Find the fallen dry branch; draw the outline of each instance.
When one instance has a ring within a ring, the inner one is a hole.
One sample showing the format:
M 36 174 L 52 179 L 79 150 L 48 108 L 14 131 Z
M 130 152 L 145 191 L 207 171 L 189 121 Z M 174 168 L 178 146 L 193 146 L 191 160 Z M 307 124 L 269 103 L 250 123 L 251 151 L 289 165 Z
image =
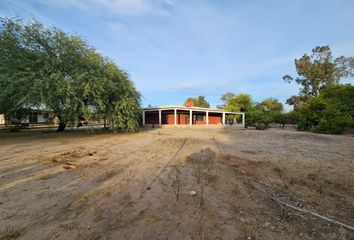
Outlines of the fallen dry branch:
M 289 207 L 290 208 L 297 211 L 304 213 L 309 214 L 316 217 L 328 222 L 341 226 L 350 230 L 354 231 L 354 227 L 329 218 L 321 215 L 317 213 L 304 209 L 297 207 L 294 206 L 282 201 L 277 198 L 273 196 L 272 195 L 271 199 L 276 202 L 281 206 Z

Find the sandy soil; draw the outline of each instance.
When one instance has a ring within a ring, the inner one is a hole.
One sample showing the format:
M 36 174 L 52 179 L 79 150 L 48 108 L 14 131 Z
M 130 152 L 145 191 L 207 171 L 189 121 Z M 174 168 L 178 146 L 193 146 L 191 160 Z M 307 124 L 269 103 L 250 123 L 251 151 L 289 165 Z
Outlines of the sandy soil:
M 83 132 L 45 133 L 41 130 L 17 133 L 0 132 L 0 239 L 293 239 L 354 239 L 354 231 L 328 222 L 312 215 L 293 210 L 274 201 L 276 199 L 296 207 L 319 214 L 354 227 L 354 136 L 319 135 L 285 130 L 268 130 L 264 131 L 215 128 L 211 129 L 195 128 L 164 128 L 145 131 L 134 134 L 119 134 Z

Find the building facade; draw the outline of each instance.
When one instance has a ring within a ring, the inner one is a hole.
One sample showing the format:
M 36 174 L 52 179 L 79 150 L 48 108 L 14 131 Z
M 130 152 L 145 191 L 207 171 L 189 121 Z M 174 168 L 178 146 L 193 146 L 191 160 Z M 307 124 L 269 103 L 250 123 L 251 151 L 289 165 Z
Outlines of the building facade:
M 143 118 L 142 120 L 143 126 L 156 125 L 160 126 L 163 125 L 224 125 L 228 124 L 233 125 L 233 124 L 238 125 L 245 127 L 245 113 L 239 112 L 231 112 L 220 109 L 201 108 L 197 107 L 173 106 L 162 106 L 156 107 L 143 108 Z
M 24 119 L 20 120 L 12 120 L 12 122 L 7 124 L 51 124 L 55 121 L 55 117 L 53 112 L 49 111 L 41 110 L 31 110 L 28 112 L 28 116 Z M 0 124 L 2 125 L 6 124 L 5 116 L 4 114 L 0 114 Z

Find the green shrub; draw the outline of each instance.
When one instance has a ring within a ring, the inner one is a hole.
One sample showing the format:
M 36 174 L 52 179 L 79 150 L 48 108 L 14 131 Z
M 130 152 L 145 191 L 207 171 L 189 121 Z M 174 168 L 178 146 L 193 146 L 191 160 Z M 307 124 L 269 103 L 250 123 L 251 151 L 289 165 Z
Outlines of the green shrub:
M 340 134 L 345 130 L 346 126 L 350 126 L 352 122 L 352 119 L 349 113 L 344 113 L 340 111 L 336 105 L 333 105 L 329 104 L 325 110 L 324 109 L 323 114 L 320 119 L 318 124 L 313 130 L 314 132 L 319 133 L 323 133 Z
M 256 127 L 256 129 L 262 130 L 266 129 L 271 121 L 270 120 L 268 116 L 262 110 L 256 109 L 252 109 L 251 111 L 247 112 L 246 118 L 246 122 L 247 126 L 252 126 Z
M 354 94 L 354 87 L 350 85 L 340 85 L 326 88 L 320 96 L 312 98 L 307 103 L 297 110 L 297 126 L 298 130 L 310 130 L 317 133 L 324 133 L 339 134 L 343 132 L 346 128 L 354 125 L 353 117 L 354 111 L 354 106 L 353 102 Z

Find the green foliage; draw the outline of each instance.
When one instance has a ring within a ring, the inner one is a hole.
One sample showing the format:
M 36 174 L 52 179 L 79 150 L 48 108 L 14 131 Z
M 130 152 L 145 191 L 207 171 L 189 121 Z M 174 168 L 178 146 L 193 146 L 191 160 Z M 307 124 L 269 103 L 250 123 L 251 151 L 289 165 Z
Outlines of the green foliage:
M 311 130 L 320 133 L 330 133 L 339 134 L 343 132 L 346 127 L 353 126 L 354 112 L 354 106 L 353 102 L 354 92 L 354 87 L 349 84 L 345 85 L 338 85 L 329 87 L 321 92 L 320 96 L 310 99 L 309 102 L 298 110 L 298 117 L 297 126 L 299 130 Z
M 253 103 L 251 95 L 247 94 L 243 94 L 233 95 L 230 93 L 225 93 L 229 96 L 226 98 L 224 93 L 223 97 L 221 98 L 222 100 L 224 96 L 225 99 L 228 99 L 227 103 L 225 104 L 224 109 L 228 111 L 241 112 L 248 112 L 252 107 Z
M 353 86 L 349 84 L 345 85 L 339 85 L 340 78 L 354 77 L 354 58 L 341 56 L 337 58 L 333 59 L 331 51 L 328 46 L 321 46 L 313 49 L 311 57 L 306 54 L 299 59 L 295 59 L 295 64 L 298 75 L 295 79 L 287 74 L 283 78 L 286 82 L 290 82 L 294 81 L 302 86 L 299 96 L 293 96 L 287 100 L 287 104 L 294 105 L 294 110 L 297 115 L 297 126 L 299 130 L 310 130 L 321 133 L 342 133 L 347 126 L 353 126 L 354 108 L 354 93 Z
M 326 87 L 338 84 L 340 79 L 344 77 L 350 77 L 354 76 L 353 70 L 354 68 L 354 58 L 341 56 L 333 60 L 332 54 L 329 46 L 318 46 L 312 50 L 311 56 L 305 54 L 299 59 L 295 59 L 295 65 L 298 76 L 295 79 L 288 75 L 283 76 L 284 81 L 289 82 L 289 83 L 295 80 L 295 82 L 301 85 L 300 96 L 310 97 L 314 97 L 319 95 L 321 90 Z
M 350 84 L 345 84 L 343 85 L 337 85 L 328 87 L 324 89 L 321 93 L 322 96 L 329 101 L 338 108 L 341 112 L 345 112 L 350 114 L 353 119 L 354 117 L 354 87 Z
M 262 112 L 263 116 L 258 122 L 262 123 L 262 126 L 268 127 L 269 123 L 273 122 L 282 124 L 283 125 L 283 127 L 286 122 L 286 116 L 282 113 L 283 109 L 283 105 L 277 99 L 273 98 L 269 98 L 265 99 L 259 103 L 255 104 L 255 109 L 257 109 Z
M 287 122 L 287 115 L 286 113 L 276 112 L 278 113 L 274 113 L 272 116 L 272 121 L 275 123 L 281 124 L 284 128 L 284 126 Z
M 191 101 L 193 102 L 193 106 L 196 107 L 209 108 L 210 106 L 210 104 L 206 101 L 205 96 L 200 96 L 196 97 L 191 97 L 187 98 L 184 104 L 185 106 L 187 102 Z
M 279 112 L 275 113 L 271 115 L 271 120 L 272 122 L 280 124 L 281 124 L 283 128 L 285 124 L 291 124 L 295 125 L 297 120 L 297 113 L 293 111 L 289 112 L 285 112 L 287 113 Z
M 296 124 L 297 120 L 297 113 L 294 111 L 289 111 L 291 112 L 283 113 L 283 115 L 285 115 L 286 120 L 286 124 L 294 124 L 292 125 Z
M 320 117 L 317 125 L 313 130 L 314 132 L 321 133 L 326 133 L 339 134 L 343 132 L 346 126 L 347 126 L 351 125 L 353 120 L 351 116 L 347 113 L 344 113 L 339 110 L 336 105 L 332 104 L 328 104 L 323 112 L 321 117 Z
M 257 107 L 265 112 L 272 113 L 277 113 L 282 111 L 283 109 L 283 105 L 277 99 L 273 98 L 269 98 L 265 99 L 257 105 Z
M 294 95 L 292 96 L 288 99 L 286 100 L 286 104 L 291 105 L 295 108 L 293 109 L 296 110 L 298 109 L 306 103 L 308 99 L 306 96 L 301 95 L 299 96 Z
M 246 114 L 246 125 L 249 126 L 253 126 L 257 128 L 255 129 L 263 130 L 269 126 L 270 120 L 268 116 L 262 110 L 255 108 L 251 108 Z
M 221 96 L 222 105 L 220 106 L 224 106 L 224 109 L 228 111 L 239 112 L 246 112 L 246 126 L 254 126 L 258 129 L 264 129 L 268 127 L 269 123 L 276 120 L 274 118 L 279 118 L 281 113 L 283 109 L 283 105 L 276 99 L 272 98 L 268 98 L 259 103 L 254 103 L 250 94 L 236 94 L 229 92 L 226 93 Z
M 44 107 L 54 112 L 61 122 L 58 130 L 63 131 L 67 124 L 74 124 L 83 118 L 87 119 L 93 117 L 111 119 L 111 127 L 129 131 L 137 130 L 138 123 L 140 100 L 140 95 L 136 90 L 127 73 L 121 70 L 110 60 L 103 57 L 78 36 L 67 34 L 57 28 L 46 28 L 40 23 L 36 21 L 26 24 L 19 20 L 7 19 L 1 19 L 0 32 L 0 81 L 0 112 L 4 113 L 9 118 L 16 118 L 21 109 L 40 108 Z

